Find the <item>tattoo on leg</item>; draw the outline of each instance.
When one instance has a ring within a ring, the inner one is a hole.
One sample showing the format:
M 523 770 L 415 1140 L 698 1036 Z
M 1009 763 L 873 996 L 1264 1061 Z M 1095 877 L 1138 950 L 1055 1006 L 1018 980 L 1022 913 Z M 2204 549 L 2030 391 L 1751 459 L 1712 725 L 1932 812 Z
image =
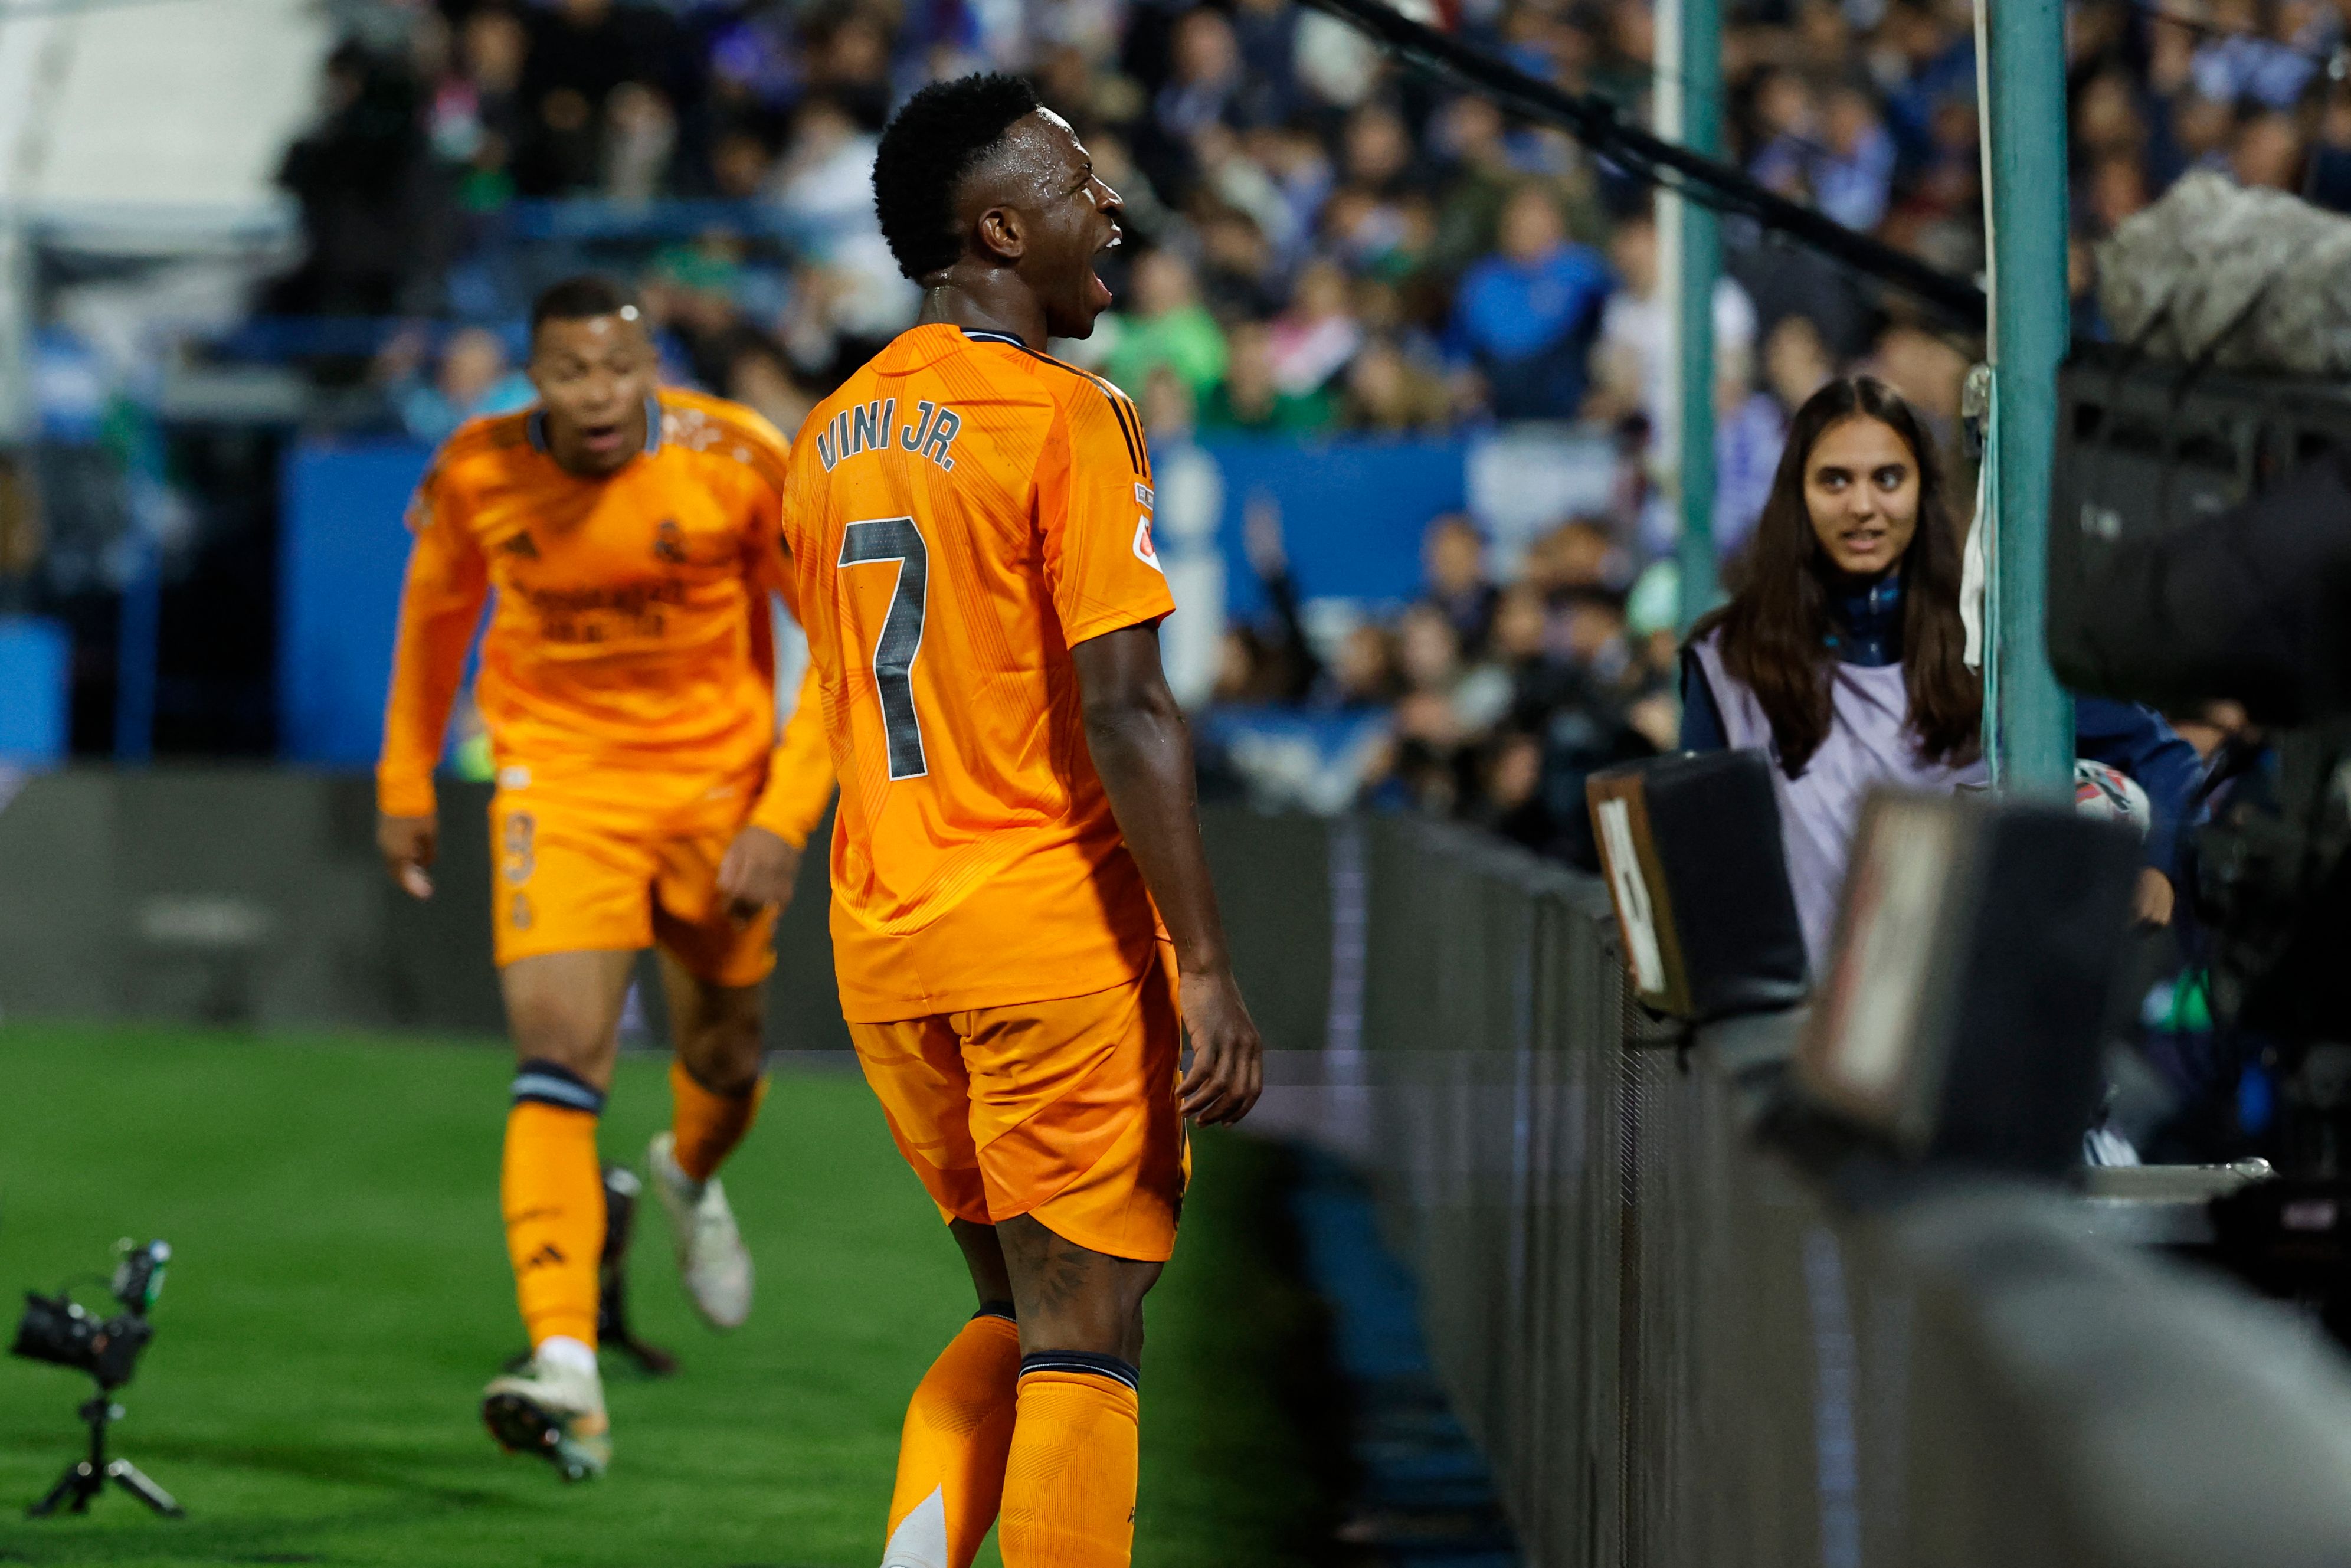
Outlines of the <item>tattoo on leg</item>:
M 1032 1281 L 1039 1305 L 1049 1314 L 1074 1308 L 1084 1300 L 1102 1266 L 1109 1261 L 1092 1250 L 1046 1230 L 1044 1246 Z

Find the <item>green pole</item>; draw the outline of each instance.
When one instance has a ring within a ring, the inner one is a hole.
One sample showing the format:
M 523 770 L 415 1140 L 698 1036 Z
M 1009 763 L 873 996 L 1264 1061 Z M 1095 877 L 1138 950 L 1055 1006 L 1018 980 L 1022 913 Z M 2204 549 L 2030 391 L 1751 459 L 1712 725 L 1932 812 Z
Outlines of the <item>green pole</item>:
M 1992 310 L 1991 350 L 1993 382 L 1987 459 L 1994 465 L 1990 489 L 1992 515 L 1985 619 L 1985 748 L 1996 789 L 2022 794 L 2070 795 L 2074 751 L 2071 697 L 2058 684 L 2048 659 L 2044 627 L 2050 491 L 2057 413 L 2056 372 L 2070 336 L 2064 10 L 2063 0 L 1989 0 L 1978 9 L 1979 98 L 1983 106 Z
M 1676 353 L 1675 427 L 1667 451 L 1674 469 L 1679 519 L 1677 552 L 1681 624 L 1685 632 L 1719 596 L 1712 522 L 1716 495 L 1714 392 L 1716 371 L 1713 298 L 1720 270 L 1719 227 L 1711 209 L 1669 193 L 1660 193 L 1661 287 L 1670 290 Z M 1722 147 L 1721 0 L 1666 0 L 1658 7 L 1655 103 L 1658 132 L 1697 152 L 1719 158 Z

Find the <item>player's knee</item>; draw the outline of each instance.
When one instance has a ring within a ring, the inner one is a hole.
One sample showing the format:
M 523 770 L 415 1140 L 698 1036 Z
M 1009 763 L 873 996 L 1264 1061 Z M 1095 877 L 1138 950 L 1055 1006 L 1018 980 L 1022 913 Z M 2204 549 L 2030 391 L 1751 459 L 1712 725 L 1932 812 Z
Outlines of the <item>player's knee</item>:
M 592 1079 L 595 1071 L 612 1049 L 611 1026 L 600 1009 L 585 999 L 539 990 L 508 998 L 509 1025 L 519 1057 L 555 1061 Z
M 705 1011 L 683 1031 L 677 1047 L 687 1070 L 702 1085 L 721 1095 L 744 1092 L 758 1082 L 765 1064 L 764 1014 L 755 997 Z

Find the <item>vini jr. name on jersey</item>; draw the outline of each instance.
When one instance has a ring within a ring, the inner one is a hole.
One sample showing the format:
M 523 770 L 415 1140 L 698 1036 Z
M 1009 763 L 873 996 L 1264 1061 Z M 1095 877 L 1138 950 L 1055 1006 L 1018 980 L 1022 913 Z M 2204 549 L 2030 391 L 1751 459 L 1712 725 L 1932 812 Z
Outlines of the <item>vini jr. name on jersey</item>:
M 914 420 L 901 426 L 896 419 L 897 401 L 893 396 L 842 409 L 815 438 L 820 462 L 828 473 L 847 457 L 888 449 L 894 439 L 896 446 L 935 463 L 943 471 L 951 472 L 956 464 L 950 449 L 962 423 L 959 415 L 947 406 L 925 400 L 916 404 Z

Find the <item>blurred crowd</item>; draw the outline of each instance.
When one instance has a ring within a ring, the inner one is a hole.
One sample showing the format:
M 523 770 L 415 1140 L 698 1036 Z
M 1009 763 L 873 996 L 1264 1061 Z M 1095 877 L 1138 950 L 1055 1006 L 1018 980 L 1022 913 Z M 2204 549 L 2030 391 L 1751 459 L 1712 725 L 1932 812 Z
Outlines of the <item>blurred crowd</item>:
M 1227 631 L 1215 698 L 1246 712 L 1269 704 L 1335 719 L 1374 715 L 1385 720 L 1367 751 L 1343 760 L 1362 802 L 1470 820 L 1544 852 L 1584 863 L 1591 851 L 1583 781 L 1591 769 L 1673 747 L 1679 722 L 1677 593 L 1670 567 L 1652 568 L 1626 592 L 1629 561 L 1606 517 L 1576 517 L 1538 537 L 1512 581 L 1497 581 L 1485 538 L 1467 515 L 1438 517 L 1424 536 L 1421 593 L 1392 619 L 1360 618 L 1318 641 L 1309 630 L 1272 507 L 1260 499 L 1249 507 L 1247 550 L 1271 607 L 1264 621 Z M 1271 780 L 1223 726 L 1209 726 L 1205 770 L 1210 789 L 1262 797 Z
M 1441 517 L 1428 530 L 1426 597 L 1311 636 L 1273 526 L 1249 529 L 1273 613 L 1227 633 L 1219 700 L 1394 715 L 1365 792 L 1485 821 L 1537 844 L 1582 833 L 1581 768 L 1673 737 L 1672 512 L 1653 469 L 1667 392 L 1667 323 L 1651 193 L 1569 140 L 1393 64 L 1342 24 L 1288 0 L 361 0 L 329 67 L 322 118 L 284 163 L 309 234 L 308 260 L 273 286 L 269 310 L 410 319 L 366 370 L 387 418 L 434 440 L 468 414 L 527 402 L 510 323 L 538 276 L 501 242 L 533 201 L 565 197 L 645 214 L 651 240 L 631 262 L 677 378 L 751 402 L 789 430 L 823 391 L 912 319 L 916 293 L 892 268 L 871 212 L 868 174 L 878 131 L 893 106 L 926 79 L 987 68 L 1024 72 L 1074 125 L 1124 201 L 1132 240 L 1106 269 L 1119 304 L 1087 344 L 1065 346 L 1129 390 L 1161 438 L 1437 435 L 1515 420 L 1576 421 L 1611 433 L 1624 472 L 1606 512 L 1561 518 L 1501 582 L 1473 525 Z M 1732 6 L 1725 43 L 1730 156 L 1764 184 L 1963 276 L 1984 264 L 1973 18 L 1968 0 L 1756 0 Z M 2335 61 L 2350 0 L 2083 0 L 2069 12 L 2076 295 L 2082 329 L 2095 333 L 2092 245 L 2192 166 L 2351 206 L 2351 87 Z M 1768 490 L 1792 409 L 1831 375 L 1860 368 L 1890 382 L 1952 443 L 1969 352 L 1891 296 L 1741 222 L 1729 222 L 1715 311 L 1719 544 L 1733 562 Z M 1645 117 L 1653 81 L 1653 11 L 1646 0 L 1407 0 L 1406 9 L 1547 80 Z M 539 270 L 577 264 L 559 246 Z
M 914 293 L 892 269 L 871 213 L 867 178 L 877 132 L 894 103 L 933 77 L 986 68 L 1024 71 L 1075 125 L 1125 201 L 1133 244 L 1111 280 L 1123 303 L 1084 352 L 1138 397 L 1162 371 L 1161 404 L 1208 432 L 1414 434 L 1520 418 L 1657 423 L 1665 322 L 1648 194 L 1555 131 L 1526 124 L 1396 67 L 1341 23 L 1285 0 L 1188 6 L 1136 0 L 735 0 L 668 5 L 596 0 L 365 0 L 327 68 L 322 116 L 281 171 L 304 212 L 308 259 L 275 285 L 266 307 L 279 313 L 507 322 L 537 278 L 507 246 L 519 201 L 579 197 L 646 213 L 651 253 L 632 258 L 686 377 L 714 388 L 780 380 L 803 396 L 821 391 L 910 319 Z M 1980 260 L 1970 19 L 1961 5 L 1816 0 L 1742 13 L 1729 39 L 1737 156 L 1765 183 L 1962 271 Z M 1725 421 L 1748 470 L 1769 441 L 1773 357 L 1825 369 L 1876 355 L 1930 408 L 1953 402 L 1957 361 L 1824 262 L 1739 231 L 1717 309 Z M 1463 0 L 1429 17 L 1537 76 L 1646 115 L 1653 38 L 1646 0 Z M 444 376 L 406 345 L 376 372 L 458 407 L 480 377 L 478 339 Z

